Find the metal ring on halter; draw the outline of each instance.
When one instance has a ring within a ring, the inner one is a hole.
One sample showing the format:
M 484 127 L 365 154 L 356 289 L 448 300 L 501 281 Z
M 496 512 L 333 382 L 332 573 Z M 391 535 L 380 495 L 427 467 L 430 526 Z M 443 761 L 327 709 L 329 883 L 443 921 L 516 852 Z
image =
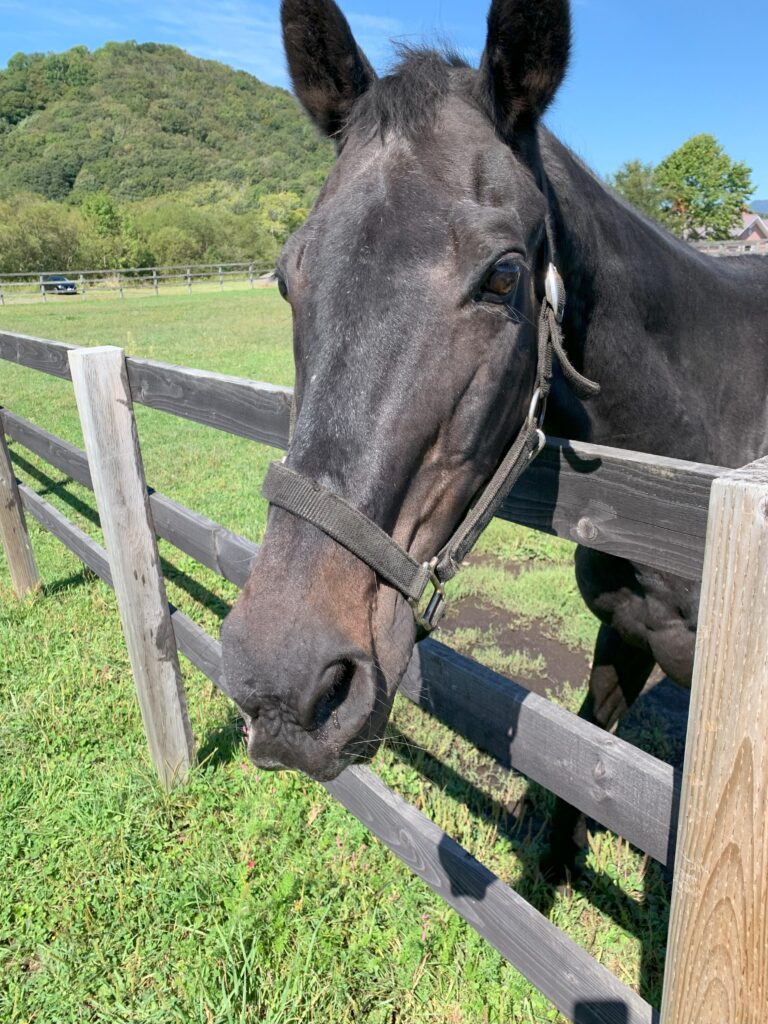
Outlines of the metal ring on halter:
M 531 399 L 528 412 L 525 423 L 529 427 L 535 424 L 540 428 L 543 426 L 543 422 L 546 409 L 546 400 L 542 393 L 541 388 L 536 388 Z

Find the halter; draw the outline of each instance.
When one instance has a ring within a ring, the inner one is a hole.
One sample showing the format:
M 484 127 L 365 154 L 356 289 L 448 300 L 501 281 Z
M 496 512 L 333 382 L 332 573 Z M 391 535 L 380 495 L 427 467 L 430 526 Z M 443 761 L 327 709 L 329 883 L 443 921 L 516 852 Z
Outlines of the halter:
M 573 366 L 565 353 L 561 326 L 565 305 L 565 291 L 562 279 L 554 264 L 550 262 L 545 281 L 545 294 L 539 317 L 536 382 L 525 421 L 493 476 L 442 549 L 430 561 L 419 563 L 372 520 L 336 493 L 279 462 L 271 463 L 261 492 L 269 502 L 312 524 L 356 556 L 409 600 L 422 637 L 428 635 L 438 624 L 446 608 L 445 583 L 455 576 L 467 556 L 519 477 L 544 446 L 545 438 L 542 428 L 552 377 L 554 356 L 558 359 L 564 377 L 578 396 L 585 399 L 599 394 L 599 385 L 580 374 Z M 429 587 L 433 589 L 424 612 L 419 610 Z

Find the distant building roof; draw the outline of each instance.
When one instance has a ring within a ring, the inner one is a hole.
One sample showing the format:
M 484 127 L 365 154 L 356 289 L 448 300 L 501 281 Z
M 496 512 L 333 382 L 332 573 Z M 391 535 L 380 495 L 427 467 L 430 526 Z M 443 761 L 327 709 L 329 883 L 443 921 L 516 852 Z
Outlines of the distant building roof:
M 768 240 L 768 224 L 759 214 L 748 212 L 742 213 L 742 225 L 734 230 L 732 237 L 738 240 Z

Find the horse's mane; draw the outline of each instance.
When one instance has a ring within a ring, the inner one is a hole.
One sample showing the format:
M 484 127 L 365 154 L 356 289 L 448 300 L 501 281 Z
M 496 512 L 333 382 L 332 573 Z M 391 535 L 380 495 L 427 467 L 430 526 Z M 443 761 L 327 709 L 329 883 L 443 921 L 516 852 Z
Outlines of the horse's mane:
M 416 137 L 433 127 L 442 102 L 459 78 L 467 79 L 452 73 L 459 69 L 469 70 L 469 66 L 458 53 L 450 49 L 432 49 L 398 44 L 396 48 L 397 60 L 389 73 L 377 79 L 355 104 L 346 127 L 348 131 L 358 131 L 367 135 L 395 133 L 410 138 Z

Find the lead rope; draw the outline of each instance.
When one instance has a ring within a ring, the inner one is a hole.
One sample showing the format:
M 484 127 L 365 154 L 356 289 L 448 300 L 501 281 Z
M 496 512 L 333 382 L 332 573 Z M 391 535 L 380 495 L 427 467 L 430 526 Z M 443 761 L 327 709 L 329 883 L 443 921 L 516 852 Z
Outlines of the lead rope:
M 554 265 L 550 263 L 538 322 L 536 384 L 526 419 L 497 470 L 448 542 L 431 561 L 420 564 L 375 523 L 343 498 L 311 479 L 278 462 L 271 463 L 261 493 L 271 503 L 309 522 L 354 554 L 407 598 L 412 607 L 420 639 L 432 632 L 444 613 L 446 604 L 444 586 L 458 571 L 479 537 L 526 468 L 544 447 L 543 422 L 553 369 L 553 356 L 557 356 L 565 379 L 580 398 L 587 399 L 599 393 L 599 385 L 580 374 L 573 366 L 565 353 L 561 325 L 565 302 L 564 285 Z M 430 584 L 433 592 L 423 614 L 420 609 L 424 594 Z

